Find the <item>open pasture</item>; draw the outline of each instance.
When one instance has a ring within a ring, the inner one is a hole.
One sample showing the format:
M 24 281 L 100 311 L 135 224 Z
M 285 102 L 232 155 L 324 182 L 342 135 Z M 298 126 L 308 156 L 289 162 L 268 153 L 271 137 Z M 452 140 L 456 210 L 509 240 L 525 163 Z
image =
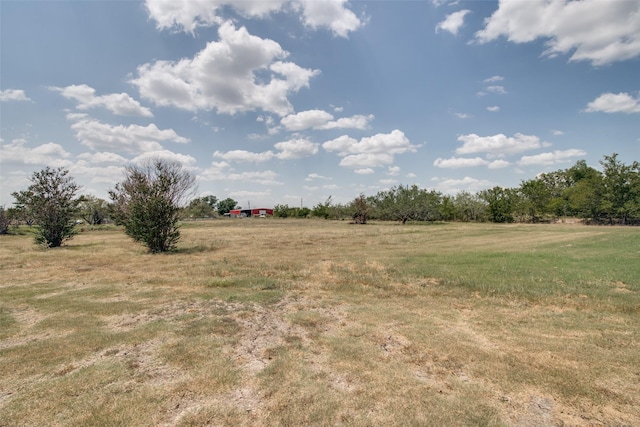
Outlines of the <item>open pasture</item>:
M 504 426 L 640 426 L 640 228 L 568 225 L 419 224 L 373 223 L 364 226 L 324 220 L 240 219 L 185 223 L 177 253 L 151 255 L 116 229 L 84 231 L 62 248 L 44 251 L 33 244 L 30 236 L 0 236 L 0 426 L 274 426 L 340 426 L 481 425 Z

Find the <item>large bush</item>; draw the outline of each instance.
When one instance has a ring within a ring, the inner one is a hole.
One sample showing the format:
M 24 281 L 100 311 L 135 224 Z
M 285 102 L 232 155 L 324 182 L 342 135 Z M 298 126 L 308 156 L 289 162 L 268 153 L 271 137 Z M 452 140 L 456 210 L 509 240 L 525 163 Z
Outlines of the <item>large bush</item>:
M 180 237 L 179 228 L 179 221 L 182 206 L 193 189 L 195 179 L 193 175 L 184 169 L 180 163 L 159 159 L 152 159 L 141 165 L 125 167 L 125 179 L 116 185 L 114 189 L 109 192 L 113 205 L 112 215 L 115 222 L 124 226 L 126 234 L 145 245 L 151 253 L 165 252 L 174 249 Z
M 13 193 L 17 208 L 33 219 L 36 226 L 35 239 L 36 243 L 45 245 L 49 247 L 60 247 L 64 241 L 69 239 L 76 234 L 75 225 L 75 217 L 78 211 L 79 200 L 76 195 L 80 188 L 68 174 L 70 172 L 61 168 L 53 169 L 48 167 L 38 172 L 34 172 L 30 179 L 32 183 L 27 190 Z

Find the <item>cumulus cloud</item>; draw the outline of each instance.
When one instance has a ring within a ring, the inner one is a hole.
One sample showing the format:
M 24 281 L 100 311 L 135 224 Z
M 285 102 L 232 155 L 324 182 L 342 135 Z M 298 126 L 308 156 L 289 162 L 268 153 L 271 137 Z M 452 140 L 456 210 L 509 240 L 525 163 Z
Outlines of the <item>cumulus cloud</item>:
M 371 168 L 360 168 L 362 169 L 358 169 L 354 170 L 354 173 L 362 175 L 369 175 L 374 173 L 375 171 Z
M 8 89 L 0 91 L 0 102 L 17 101 L 30 101 L 31 99 L 26 96 L 24 90 L 12 89 Z
M 438 158 L 434 161 L 433 165 L 440 168 L 461 168 L 470 167 L 485 166 L 489 164 L 489 161 L 479 157 L 471 158 L 454 158 L 456 157 L 447 159 Z
M 486 91 L 497 94 L 506 94 L 507 92 L 503 86 L 499 85 L 491 85 L 493 86 L 488 86 L 486 87 Z
M 513 43 L 526 43 L 545 38 L 547 48 L 542 54 L 551 57 L 571 53 L 570 61 L 588 61 L 597 66 L 633 58 L 640 56 L 640 3 L 635 1 L 611 1 L 589 0 L 577 1 L 555 0 L 537 1 L 501 0 L 498 8 L 486 22 L 485 28 L 476 33 L 476 40 L 480 43 L 487 43 L 503 36 Z
M 522 166 L 539 165 L 548 166 L 568 162 L 586 155 L 585 151 L 578 149 L 570 149 L 566 150 L 557 150 L 552 152 L 542 153 L 537 155 L 527 156 L 523 156 L 517 163 Z
M 500 111 L 500 107 L 498 106 L 488 106 L 490 107 L 486 107 L 487 111 L 492 112 L 498 112 Z
M 504 80 L 504 77 L 498 75 L 495 75 L 482 81 L 485 83 L 493 83 Z
M 446 17 L 442 22 L 438 23 L 435 29 L 436 33 L 437 33 L 441 30 L 449 32 L 454 35 L 457 35 L 459 30 L 464 24 L 464 19 L 467 14 L 471 12 L 470 10 L 461 10 L 448 15 Z
M 150 17 L 156 21 L 156 25 L 159 30 L 172 29 L 188 32 L 193 34 L 198 27 L 218 25 L 225 21 L 221 16 L 224 7 L 231 7 L 241 16 L 256 18 L 265 17 L 272 13 L 283 11 L 287 12 L 300 13 L 302 22 L 307 26 L 314 29 L 321 28 L 329 28 L 335 36 L 348 37 L 349 33 L 361 27 L 364 23 L 351 10 L 346 7 L 346 0 L 247 0 L 240 1 L 220 0 L 146 0 L 146 6 Z
M 222 159 L 229 162 L 240 162 L 259 163 L 266 162 L 270 160 L 274 157 L 274 153 L 270 150 L 265 152 L 260 153 L 256 153 L 243 150 L 230 150 L 232 151 L 224 152 L 216 151 L 213 153 L 213 157 Z
M 231 22 L 225 22 L 218 30 L 220 41 L 207 43 L 206 47 L 191 58 L 186 58 L 176 62 L 170 61 L 158 61 L 138 66 L 138 77 L 130 81 L 140 89 L 141 96 L 160 106 L 172 106 L 190 111 L 215 109 L 220 113 L 233 114 L 246 111 L 261 110 L 283 116 L 294 110 L 286 97 L 290 94 L 310 85 L 309 80 L 320 72 L 316 70 L 305 69 L 291 62 L 280 61 L 289 55 L 277 42 L 252 35 L 243 27 L 237 30 Z
M 281 152 L 276 154 L 276 157 L 282 160 L 295 159 L 312 156 L 318 153 L 318 144 L 313 143 L 306 139 L 293 139 L 286 141 L 279 142 L 274 145 L 274 147 Z
M 334 35 L 346 38 L 350 32 L 355 31 L 363 25 L 362 21 L 349 9 L 345 8 L 346 0 L 302 0 L 298 3 L 302 5 L 303 22 L 308 26 L 315 29 L 322 27 L 330 28 Z
M 139 102 L 135 100 L 126 93 L 104 95 L 100 96 L 95 96 L 95 89 L 85 84 L 81 85 L 72 85 L 65 87 L 50 87 L 51 90 L 60 92 L 63 97 L 77 101 L 77 108 L 81 110 L 85 110 L 97 107 L 102 107 L 106 108 L 114 114 L 124 116 L 133 116 L 154 117 L 149 109 L 141 106 Z
M 281 119 L 281 123 L 287 130 L 294 131 L 299 131 L 309 129 L 323 130 L 330 129 L 348 128 L 357 129 L 365 129 L 369 127 L 369 122 L 375 117 L 372 115 L 356 115 L 351 117 L 341 118 L 334 120 L 334 115 L 322 110 L 309 110 L 298 113 L 289 115 Z
M 223 161 L 221 162 L 212 162 L 210 167 L 200 170 L 197 175 L 199 180 L 204 181 L 244 182 L 249 183 L 255 183 L 265 185 L 282 185 L 282 182 L 277 180 L 278 174 L 275 172 L 270 170 L 262 171 L 256 171 L 236 172 L 227 162 Z
M 320 174 L 315 173 L 311 173 L 306 176 L 305 181 L 322 180 L 331 180 L 332 178 L 320 175 Z
M 478 179 L 467 176 L 461 179 L 447 179 L 439 180 L 435 187 L 439 191 L 446 194 L 456 194 L 465 191 L 472 193 L 476 193 L 484 189 L 492 187 L 494 185 L 491 181 Z
M 491 136 L 479 136 L 475 134 L 462 135 L 458 137 L 458 141 L 463 142 L 462 146 L 456 149 L 456 154 L 473 154 L 484 153 L 490 157 L 503 157 L 507 155 L 517 154 L 522 152 L 540 148 L 544 146 L 548 146 L 551 144 L 541 141 L 536 135 L 525 135 L 517 132 L 513 137 L 508 137 L 503 134 L 499 134 Z
M 412 145 L 409 140 L 402 131 L 396 129 L 390 133 L 386 134 L 379 134 L 369 137 L 365 137 L 358 141 L 348 136 L 344 135 L 333 140 L 325 142 L 322 146 L 325 150 L 338 152 L 339 155 L 343 157 L 340 163 L 341 166 L 350 167 L 357 169 L 361 169 L 377 167 L 391 164 L 393 163 L 394 155 L 409 152 L 415 152 L 420 145 Z
M 318 153 L 318 144 L 313 143 L 306 139 L 293 139 L 286 141 L 278 142 L 273 146 L 278 150 L 277 154 L 270 150 L 264 152 L 258 153 L 242 150 L 233 150 L 225 152 L 217 151 L 213 153 L 213 157 L 222 159 L 226 162 L 251 163 L 262 163 L 272 160 L 274 157 L 283 160 L 297 159 L 314 155 Z
M 511 163 L 505 160 L 501 159 L 497 159 L 497 160 L 492 161 L 488 164 L 488 168 L 491 169 L 498 169 L 510 166 Z
M 302 130 L 322 127 L 334 119 L 333 115 L 325 111 L 319 110 L 308 110 L 296 114 L 292 114 L 282 118 L 281 123 L 286 129 L 293 131 L 298 131 Z
M 490 161 L 480 157 L 470 158 L 458 158 L 454 157 L 448 159 L 438 158 L 434 161 L 433 165 L 440 168 L 449 168 L 453 169 L 483 166 L 486 166 L 490 169 L 497 169 L 506 167 L 510 165 L 510 162 L 500 159 Z
M 71 125 L 71 129 L 75 132 L 77 139 L 84 145 L 96 151 L 121 151 L 133 154 L 137 154 L 150 151 L 158 151 L 163 149 L 159 141 L 170 141 L 178 143 L 186 143 L 190 140 L 180 136 L 172 129 L 159 130 L 155 124 L 150 124 L 146 126 L 134 125 L 110 125 L 88 117 L 81 117 Z
M 387 174 L 391 176 L 396 176 L 400 174 L 401 168 L 397 166 L 390 166 L 387 171 Z
M 0 157 L 0 163 L 13 163 L 35 165 L 46 165 L 54 167 L 69 167 L 72 163 L 69 159 L 71 155 L 60 145 L 52 142 L 46 143 L 32 148 L 27 146 L 28 140 L 20 138 L 12 140 L 10 143 L 4 143 L 4 141 L 0 141 L 0 145 L 2 154 Z
M 585 111 L 590 112 L 621 113 L 625 113 L 629 114 L 634 113 L 640 113 L 640 97 L 635 98 L 629 94 L 624 92 L 616 94 L 610 93 L 605 93 L 601 95 L 593 101 L 588 104 Z
M 127 161 L 127 159 L 115 153 L 107 152 L 97 152 L 95 153 L 83 153 L 77 156 L 77 158 L 88 163 L 93 164 L 115 163 L 116 164 L 125 164 Z
M 177 162 L 188 168 L 190 167 L 194 167 L 197 161 L 193 156 L 177 153 L 167 150 L 158 150 L 156 151 L 151 151 L 143 153 L 139 155 L 132 159 L 132 163 L 137 164 L 142 164 L 147 161 L 151 159 L 160 159 L 169 161 L 173 162 Z

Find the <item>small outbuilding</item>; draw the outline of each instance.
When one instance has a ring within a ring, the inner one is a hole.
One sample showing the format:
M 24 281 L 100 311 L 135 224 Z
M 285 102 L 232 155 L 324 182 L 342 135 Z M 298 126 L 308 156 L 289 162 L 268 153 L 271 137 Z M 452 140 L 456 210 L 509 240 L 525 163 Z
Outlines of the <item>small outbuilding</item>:
M 256 208 L 252 209 L 234 209 L 229 212 L 230 217 L 234 218 L 249 217 L 260 217 L 273 216 L 273 209 L 263 208 Z

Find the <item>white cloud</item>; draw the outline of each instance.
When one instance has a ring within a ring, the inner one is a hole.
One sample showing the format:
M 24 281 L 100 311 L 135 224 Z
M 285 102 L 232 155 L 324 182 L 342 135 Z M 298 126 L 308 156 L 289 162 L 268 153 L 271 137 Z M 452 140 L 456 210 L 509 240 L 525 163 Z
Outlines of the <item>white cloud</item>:
M 281 123 L 285 128 L 292 131 L 296 131 L 314 128 L 319 128 L 335 118 L 330 113 L 320 110 L 308 110 L 296 114 L 292 114 L 282 118 Z
M 331 180 L 332 178 L 320 175 L 316 173 L 311 173 L 310 175 L 309 173 L 305 179 L 305 181 L 321 180 Z
M 232 151 L 224 152 L 216 151 L 213 153 L 213 157 L 220 158 L 226 161 L 231 162 L 241 162 L 260 163 L 265 162 L 270 160 L 274 157 L 274 153 L 270 150 L 265 152 L 260 153 L 256 153 L 243 150 L 230 150 Z
M 476 40 L 481 43 L 490 42 L 502 36 L 515 43 L 527 43 L 541 38 L 546 40 L 547 49 L 543 54 L 551 57 L 572 52 L 570 61 L 589 61 L 596 66 L 629 59 L 640 56 L 640 1 L 611 1 L 591 0 L 575 1 L 555 0 L 537 1 L 501 0 L 498 9 L 486 22 L 485 28 L 476 33 Z
M 434 161 L 433 165 L 440 168 L 461 168 L 470 167 L 485 166 L 489 164 L 490 162 L 486 160 L 479 157 L 473 158 L 452 158 L 448 159 L 438 158 Z
M 59 87 L 50 87 L 50 89 L 61 93 L 62 96 L 68 99 L 72 99 L 78 102 L 77 109 L 84 110 L 99 107 L 104 107 L 116 115 L 127 116 L 133 116 L 154 117 L 149 109 L 141 106 L 138 102 L 125 93 L 96 96 L 93 88 L 85 84 L 81 85 L 71 85 L 63 88 Z
M 360 153 L 345 156 L 340 162 L 339 165 L 345 167 L 354 168 L 373 167 L 377 167 L 393 163 L 394 158 L 393 155 L 382 153 Z
M 248 171 L 239 173 L 234 171 L 227 162 L 224 161 L 220 162 L 212 162 L 210 167 L 199 171 L 197 175 L 199 180 L 204 181 L 242 182 L 251 183 L 256 183 L 264 185 L 282 185 L 282 182 L 277 181 L 278 174 L 275 172 L 270 170 L 264 171 Z
M 500 107 L 498 106 L 490 106 L 486 108 L 488 110 L 486 111 L 494 112 L 498 112 L 500 111 Z
M 590 112 L 621 113 L 625 113 L 629 114 L 634 113 L 640 113 L 640 97 L 635 98 L 631 95 L 625 92 L 616 94 L 610 93 L 605 93 L 601 95 L 593 101 L 588 104 L 585 111 Z
M 558 150 L 531 156 L 523 156 L 517 163 L 522 166 L 539 165 L 548 166 L 561 163 L 565 163 L 586 155 L 585 151 L 578 149 L 571 149 L 562 151 Z
M 565 132 L 561 130 L 552 130 L 552 134 L 555 136 L 561 136 L 565 134 Z
M 455 113 L 456 117 L 460 118 L 461 119 L 467 119 L 472 117 L 472 116 L 466 113 Z
M 308 26 L 315 29 L 319 27 L 329 27 L 335 36 L 344 37 L 348 37 L 349 32 L 355 31 L 363 25 L 362 21 L 353 12 L 345 7 L 346 0 L 300 0 L 303 12 L 303 22 Z
M 380 179 L 379 182 L 380 184 L 385 185 L 387 186 L 396 184 L 398 181 L 395 179 Z
M 367 129 L 370 121 L 375 117 L 372 115 L 356 115 L 351 117 L 334 120 L 334 115 L 322 110 L 309 110 L 294 114 L 288 115 L 281 120 L 281 124 L 288 130 L 293 131 L 298 131 L 308 129 L 324 130 L 329 129 L 347 128 L 358 129 Z
M 388 134 L 379 134 L 369 137 L 365 137 L 358 141 L 348 136 L 344 135 L 333 140 L 325 142 L 322 146 L 326 151 L 337 151 L 339 155 L 343 157 L 340 163 L 341 166 L 357 168 L 357 169 L 377 167 L 393 163 L 394 155 L 409 152 L 415 152 L 419 146 L 410 144 L 410 142 L 403 132 L 397 129 Z
M 0 102 L 17 101 L 31 101 L 31 99 L 26 96 L 24 90 L 12 89 L 7 89 L 0 92 Z
M 491 169 L 498 169 L 510 166 L 511 163 L 505 160 L 500 159 L 492 161 L 488 164 L 488 168 Z
M 158 150 L 143 153 L 139 155 L 132 159 L 132 163 L 136 164 L 140 164 L 149 160 L 150 159 L 161 159 L 169 161 L 174 161 L 179 163 L 188 168 L 190 167 L 194 167 L 197 161 L 193 156 L 177 153 L 167 150 Z
M 185 58 L 178 61 L 158 61 L 138 66 L 138 77 L 130 81 L 138 87 L 142 97 L 151 101 L 160 106 L 172 106 L 190 111 L 216 109 L 219 113 L 234 114 L 240 112 L 259 110 L 283 116 L 293 111 L 287 95 L 309 86 L 310 79 L 318 74 L 318 70 L 305 69 L 291 62 L 281 62 L 289 55 L 277 42 L 252 35 L 243 27 L 237 30 L 231 22 L 224 22 L 218 30 L 220 41 L 210 42 L 192 58 Z
M 146 0 L 145 3 L 149 16 L 156 21 L 156 26 L 158 30 L 174 29 L 192 33 L 199 27 L 206 27 L 220 24 L 224 21 L 219 15 L 220 10 L 226 5 L 231 6 L 238 12 L 247 17 L 261 17 L 281 8 L 287 0 L 273 0 L 269 1 L 259 0 L 247 0 L 239 2 L 235 2 L 220 0 Z
M 493 83 L 504 80 L 504 77 L 498 75 L 495 75 L 482 81 L 485 83 Z
M 159 141 L 172 141 L 178 143 L 188 143 L 189 139 L 179 136 L 176 132 L 171 129 L 159 130 L 155 124 L 150 124 L 146 126 L 132 125 L 125 126 L 121 125 L 114 126 L 109 124 L 103 123 L 95 119 L 83 117 L 71 125 L 71 129 L 76 132 L 76 138 L 84 145 L 89 147 L 94 150 L 121 151 L 136 154 L 151 151 L 158 151 L 163 149 Z
M 493 86 L 488 86 L 486 87 L 486 91 L 497 94 L 506 94 L 507 92 L 503 86 L 497 85 L 491 85 Z
M 362 175 L 369 175 L 374 173 L 374 170 L 371 168 L 360 168 L 362 169 L 358 169 L 354 170 L 354 173 Z
M 27 140 L 23 139 L 14 139 L 12 142 L 7 144 L 2 141 L 0 143 L 1 150 L 0 163 L 14 163 L 34 165 L 45 165 L 55 167 L 69 167 L 72 163 L 69 159 L 71 155 L 60 145 L 50 142 L 31 148 L 27 146 Z
M 351 10 L 345 7 L 346 0 L 245 0 L 241 1 L 219 0 L 146 0 L 146 6 L 150 17 L 156 21 L 156 25 L 159 30 L 172 29 L 181 30 L 193 34 L 197 27 L 219 25 L 224 21 L 220 15 L 224 7 L 231 7 L 242 16 L 255 18 L 264 17 L 272 13 L 281 11 L 300 12 L 303 23 L 312 28 L 329 28 L 335 36 L 347 37 L 350 32 L 356 30 L 364 24 Z
M 356 129 L 363 130 L 369 128 L 369 122 L 374 119 L 374 115 L 370 114 L 371 115 L 356 115 L 349 117 L 340 118 L 337 120 L 329 122 L 319 129 Z
M 120 164 L 125 164 L 128 160 L 122 156 L 114 153 L 108 152 L 99 152 L 95 153 L 83 153 L 77 156 L 77 158 L 91 164 L 115 163 Z
M 454 35 L 457 35 L 459 30 L 464 24 L 464 19 L 467 14 L 471 12 L 470 10 L 461 10 L 446 16 L 445 20 L 437 24 L 437 25 L 435 30 L 438 34 L 439 30 L 447 31 Z
M 306 139 L 293 139 L 288 141 L 279 142 L 274 145 L 274 147 L 281 152 L 276 154 L 276 157 L 283 160 L 290 159 L 296 159 L 315 155 L 318 151 L 318 144 L 313 143 Z
M 526 151 L 550 145 L 549 143 L 543 142 L 536 135 L 525 135 L 517 132 L 513 137 L 508 137 L 503 134 L 482 137 L 475 134 L 462 135 L 458 137 L 458 141 L 463 142 L 462 146 L 456 149 L 456 154 L 470 154 L 485 153 L 490 157 L 503 157 L 507 155 L 517 154 Z
M 396 176 L 400 174 L 401 168 L 398 166 L 390 166 L 387 171 L 387 174 L 391 176 Z
M 466 191 L 472 193 L 476 193 L 484 189 L 492 187 L 494 184 L 488 180 L 481 180 L 470 177 L 465 177 L 462 179 L 448 179 L 440 180 L 435 187 L 437 190 L 447 194 L 456 194 L 462 191 Z

